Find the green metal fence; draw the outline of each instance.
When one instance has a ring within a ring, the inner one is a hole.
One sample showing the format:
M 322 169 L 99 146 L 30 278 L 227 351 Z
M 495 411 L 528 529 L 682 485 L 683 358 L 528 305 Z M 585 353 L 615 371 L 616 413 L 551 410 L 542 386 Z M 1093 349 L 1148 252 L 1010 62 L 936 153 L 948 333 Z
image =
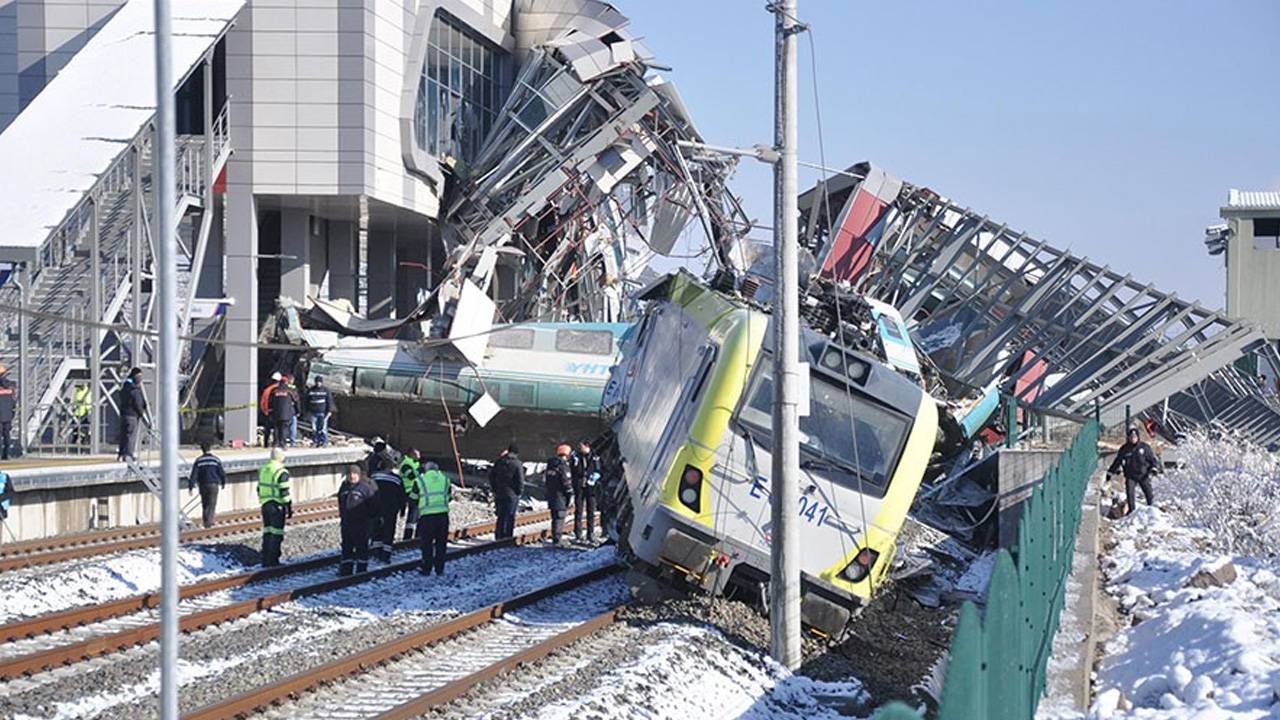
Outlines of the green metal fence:
M 1065 597 L 1065 582 L 1070 573 L 1085 489 L 1096 468 L 1099 427 L 1095 420 L 1084 424 L 1071 445 L 1025 503 L 1014 551 L 999 550 L 990 583 L 983 617 L 969 601 L 962 607 L 950 650 L 950 657 L 937 720 L 1029 720 L 1033 718 L 1046 681 L 1046 667 Z M 904 704 L 896 703 L 878 711 L 875 720 L 910 720 L 919 716 Z

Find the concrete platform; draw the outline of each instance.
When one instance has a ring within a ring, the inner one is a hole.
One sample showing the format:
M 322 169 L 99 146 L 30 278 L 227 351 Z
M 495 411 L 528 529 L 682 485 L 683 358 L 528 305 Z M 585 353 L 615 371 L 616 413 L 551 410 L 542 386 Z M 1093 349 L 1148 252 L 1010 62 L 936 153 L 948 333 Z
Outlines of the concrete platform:
M 0 469 L 9 474 L 14 491 L 9 517 L 0 536 L 0 542 L 37 539 L 54 535 L 95 529 L 158 522 L 160 511 L 159 499 L 124 465 L 109 455 L 48 458 L 28 457 L 0 464 Z M 345 465 L 363 460 L 370 448 L 362 444 L 316 448 L 295 448 L 287 451 L 285 464 L 291 471 L 293 497 L 301 502 L 335 495 Z M 224 463 L 228 476 L 226 488 L 219 493 L 218 513 L 258 508 L 257 473 L 270 454 L 266 448 L 214 450 Z M 199 520 L 198 493 L 186 489 L 186 469 L 199 453 L 198 448 L 183 448 L 182 501 L 189 515 Z M 153 452 L 140 456 L 139 463 L 159 473 L 159 454 Z

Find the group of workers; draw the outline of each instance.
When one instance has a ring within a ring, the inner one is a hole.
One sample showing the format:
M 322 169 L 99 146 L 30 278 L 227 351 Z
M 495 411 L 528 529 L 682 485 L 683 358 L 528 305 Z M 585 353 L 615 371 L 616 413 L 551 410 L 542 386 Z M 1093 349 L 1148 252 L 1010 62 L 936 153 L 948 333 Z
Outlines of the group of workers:
M 324 384 L 323 377 L 316 376 L 304 394 L 299 392 L 291 375 L 274 372 L 271 377 L 271 383 L 264 388 L 259 398 L 259 409 L 266 418 L 266 444 L 282 448 L 296 444 L 298 440 L 298 418 L 305 411 L 311 422 L 313 445 L 320 447 L 328 444 L 328 425 L 335 408 L 331 392 Z
M 425 460 L 415 447 L 399 455 L 384 441 L 376 437 L 364 462 L 348 466 L 337 494 L 341 531 L 340 577 L 367 571 L 371 556 L 382 563 L 391 562 L 399 518 L 405 517 L 403 540 L 419 539 L 421 555 L 419 573 L 443 576 L 450 528 L 449 509 L 453 494 L 452 483 L 433 460 Z M 545 468 L 546 499 L 552 518 L 552 544 L 561 544 L 568 507 L 574 507 L 575 537 L 580 542 L 596 542 L 593 528 L 601 477 L 601 461 L 587 442 L 582 442 L 576 452 L 568 444 L 561 444 Z M 293 514 L 289 472 L 284 463 L 285 449 L 277 446 L 259 471 L 258 491 L 263 521 L 262 567 L 279 566 L 285 523 Z M 514 442 L 494 462 L 488 474 L 496 511 L 495 537 L 500 540 L 513 537 L 517 508 L 525 488 L 525 470 Z M 211 526 L 218 492 L 225 484 L 226 472 L 205 441 L 191 471 L 190 488 L 200 490 L 205 527 Z
M 340 576 L 367 571 L 370 555 L 385 563 L 390 563 L 399 517 L 405 517 L 404 540 L 411 540 L 416 536 L 421 542 L 421 573 L 443 575 L 449 531 L 449 504 L 452 498 L 452 484 L 433 461 L 424 462 L 415 448 L 398 457 L 382 440 L 375 440 L 372 451 L 363 463 L 349 465 L 337 493 L 340 520 L 341 546 Z M 279 566 L 286 521 L 293 515 L 290 475 L 285 463 L 285 449 L 278 446 L 272 448 L 269 461 L 259 469 L 258 492 L 263 522 L 262 567 Z M 212 504 L 216 502 L 217 488 L 226 482 L 220 462 L 208 451 L 208 444 L 201 444 L 204 451 L 193 467 L 191 485 L 200 488 L 206 526 L 212 521 Z

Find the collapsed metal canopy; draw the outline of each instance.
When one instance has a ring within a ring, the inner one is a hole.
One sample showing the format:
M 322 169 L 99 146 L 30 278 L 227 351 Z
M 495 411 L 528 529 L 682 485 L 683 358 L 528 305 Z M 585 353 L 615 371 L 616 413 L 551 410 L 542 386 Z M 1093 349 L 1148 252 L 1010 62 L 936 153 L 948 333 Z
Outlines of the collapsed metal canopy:
M 961 396 L 996 381 L 1021 400 L 1081 414 L 1091 414 L 1096 403 L 1108 425 L 1123 421 L 1127 407 L 1175 433 L 1206 423 L 1221 425 L 1267 447 L 1280 444 L 1280 404 L 1274 394 L 1232 364 L 1247 354 L 1280 370 L 1280 359 L 1259 329 L 1072 254 L 956 204 L 934 192 L 893 178 L 868 163 L 849 169 L 854 176 L 814 188 L 800 199 L 804 243 L 815 253 L 820 275 L 896 306 L 911 320 L 919 343 L 948 380 L 948 386 Z

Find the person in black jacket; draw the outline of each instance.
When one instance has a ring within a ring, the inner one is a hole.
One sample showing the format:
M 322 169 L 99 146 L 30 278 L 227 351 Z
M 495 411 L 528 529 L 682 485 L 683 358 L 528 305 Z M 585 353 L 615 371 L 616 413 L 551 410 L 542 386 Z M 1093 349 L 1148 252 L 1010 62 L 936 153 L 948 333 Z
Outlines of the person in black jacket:
M 323 377 L 316 376 L 311 387 L 307 389 L 306 399 L 307 409 L 311 419 L 313 444 L 318 447 L 328 445 L 328 422 L 333 409 L 333 398 L 331 392 L 323 383 Z
M 376 437 L 371 441 L 372 451 L 365 459 L 365 473 L 370 476 L 385 467 L 391 468 L 391 459 L 387 444 L 380 437 Z
M 406 496 L 402 481 L 393 464 L 387 459 L 380 463 L 378 469 L 370 474 L 371 479 L 377 486 L 379 516 L 374 522 L 372 532 L 372 542 L 375 549 L 373 554 L 381 562 L 390 564 L 396 536 L 397 519 L 406 512 Z
M 1135 485 L 1140 486 L 1148 506 L 1153 505 L 1153 494 L 1150 478 L 1151 474 L 1160 472 L 1158 461 L 1149 445 L 1141 441 L 1138 429 L 1131 426 L 1127 432 L 1127 443 L 1121 447 L 1107 473 L 1108 479 L 1121 471 L 1125 478 L 1127 509 L 1126 514 L 1132 513 L 1136 506 Z
M 525 478 L 524 466 L 519 457 L 517 444 L 512 441 L 490 468 L 489 481 L 495 504 L 496 523 L 495 538 L 500 540 L 513 537 L 515 520 L 519 499 L 523 494 Z
M 118 402 L 121 421 L 117 459 L 121 461 L 135 460 L 138 435 L 141 423 L 150 427 L 146 398 L 141 386 L 142 380 L 142 370 L 134 366 L 120 388 Z
M 557 454 L 547 461 L 544 478 L 545 482 L 546 498 L 552 519 L 551 524 L 552 544 L 560 544 L 567 510 L 573 490 L 573 483 L 570 459 L 572 451 L 568 444 L 560 444 L 557 449 Z
M 271 421 L 273 437 L 276 447 L 286 448 L 290 441 L 290 429 L 293 421 L 296 416 L 298 401 L 292 387 L 283 380 L 272 388 L 269 398 L 269 417 Z
M 602 466 L 600 458 L 592 449 L 588 441 L 581 441 L 578 450 L 572 455 L 571 463 L 574 503 L 574 533 L 576 542 L 595 542 L 593 523 L 597 508 L 598 487 L 602 478 Z
M 378 513 L 377 488 L 374 482 L 364 475 L 359 465 L 354 464 L 347 467 L 347 475 L 338 492 L 341 534 L 341 559 L 339 567 L 339 576 L 346 576 L 367 571 L 368 565 L 370 536 L 374 518 Z
M 211 453 L 211 444 L 207 439 L 200 443 L 202 454 L 194 461 L 189 479 L 189 490 L 198 489 L 201 500 L 203 525 L 206 529 L 212 526 L 216 512 L 217 499 L 220 489 L 225 488 L 226 478 L 225 471 L 220 459 Z
M 4 365 L 0 365 L 0 461 L 9 459 L 10 438 L 18 400 L 18 392 L 16 384 L 7 376 L 7 369 Z

